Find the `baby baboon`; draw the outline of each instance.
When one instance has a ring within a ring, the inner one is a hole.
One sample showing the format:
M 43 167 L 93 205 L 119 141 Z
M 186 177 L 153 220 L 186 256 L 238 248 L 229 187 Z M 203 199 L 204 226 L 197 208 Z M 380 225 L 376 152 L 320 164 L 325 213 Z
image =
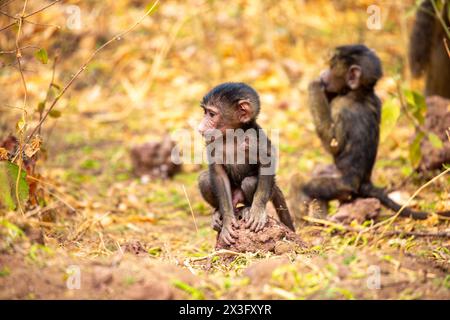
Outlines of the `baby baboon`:
M 283 194 L 275 182 L 275 172 L 270 169 L 274 164 L 274 151 L 269 140 L 256 121 L 260 108 L 259 96 L 254 89 L 243 83 L 224 83 L 214 88 L 204 96 L 201 105 L 205 115 L 199 127 L 199 131 L 206 138 L 208 146 L 214 145 L 222 160 L 222 153 L 219 149 L 218 142 L 223 143 L 227 150 L 230 145 L 233 154 L 224 161 L 210 161 L 208 171 L 201 174 L 199 178 L 199 186 L 202 196 L 215 210 L 213 217 L 213 228 L 220 232 L 219 237 L 227 244 L 235 243 L 235 233 L 232 227 L 236 225 L 235 210 L 238 203 L 243 204 L 249 208 L 244 210 L 243 217 L 246 222 L 246 226 L 255 232 L 263 229 L 267 221 L 266 205 L 269 200 L 273 203 L 281 222 L 294 231 L 294 226 Z M 242 163 L 237 162 L 239 150 L 245 150 L 245 156 Z M 250 133 L 255 133 L 255 139 L 249 142 L 245 138 L 250 137 Z M 229 139 L 228 132 L 238 134 Z M 238 132 L 242 133 L 241 138 Z M 264 150 L 260 146 L 265 146 Z M 268 169 L 266 173 L 263 169 Z
M 322 214 L 326 214 L 328 202 L 334 199 L 344 202 L 359 197 L 365 198 L 370 197 L 377 198 L 385 206 L 395 211 L 400 210 L 401 206 L 390 199 L 383 189 L 375 187 L 371 181 L 372 170 L 376 159 L 379 140 L 379 131 L 381 111 L 381 103 L 374 91 L 374 87 L 382 75 L 381 63 L 375 52 L 362 45 L 349 45 L 336 48 L 335 53 L 331 59 L 329 69 L 322 73 L 319 79 L 312 82 L 309 86 L 309 106 L 313 117 L 317 132 L 325 149 L 332 155 L 339 174 L 330 176 L 321 176 L 313 179 L 301 188 L 300 197 L 306 206 L 304 212 L 314 198 L 320 205 Z M 410 216 L 416 219 L 425 219 L 429 213 L 406 208 L 402 211 L 401 216 Z M 441 212 L 440 215 L 450 215 L 450 212 Z

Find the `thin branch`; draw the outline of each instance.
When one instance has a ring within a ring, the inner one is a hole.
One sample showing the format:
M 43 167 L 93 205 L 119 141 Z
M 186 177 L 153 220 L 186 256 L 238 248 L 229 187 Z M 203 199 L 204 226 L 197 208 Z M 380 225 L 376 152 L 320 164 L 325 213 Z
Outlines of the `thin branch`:
M 61 1 L 62 0 L 55 0 L 55 1 L 35 11 L 27 15 L 22 14 L 22 17 L 25 19 L 34 15 L 43 11 L 52 6 Z
M 113 42 L 119 40 L 124 36 L 137 27 L 146 17 L 150 15 L 156 6 L 159 2 L 159 0 L 156 0 L 153 4 L 141 18 L 134 24 L 131 27 L 115 36 L 94 51 L 81 67 L 63 88 L 53 101 L 49 108 L 36 126 L 32 131 L 26 140 L 25 144 L 29 142 L 35 133 L 36 134 L 41 126 L 55 106 L 60 99 L 71 86 L 81 73 L 85 70 L 87 66 L 97 54 L 107 46 Z
M 6 2 L 0 5 L 0 8 L 4 8 L 2 7 L 6 6 L 15 1 L 16 0 L 9 0 L 11 1 L 6 1 Z
M 443 40 L 444 41 L 444 45 L 446 49 L 446 51 L 450 59 L 450 50 L 449 46 L 448 41 L 445 37 Z
M 50 96 L 51 89 L 54 84 L 54 80 L 55 76 L 56 66 L 58 58 L 57 56 L 56 56 L 53 63 L 51 80 L 48 87 L 47 91 L 46 96 L 43 102 L 44 106 L 42 110 L 39 111 L 39 121 L 41 121 L 43 116 L 43 113 L 45 109 L 45 106 Z M 39 136 L 41 133 L 41 126 L 38 131 Z
M 1 32 L 17 24 L 17 21 L 11 23 L 10 24 L 5 26 L 6 27 L 1 28 L 0 31 Z
M 9 14 L 2 11 L 0 11 L 0 15 L 1 14 L 12 19 L 16 20 L 17 18 L 13 16 L 9 15 Z
M 21 111 L 22 111 L 24 110 L 20 107 L 13 106 L 7 105 L 2 105 L 4 106 L 0 106 L 0 108 L 6 108 L 13 109 L 17 109 Z
M 365 233 L 377 228 L 383 225 L 388 224 L 381 235 L 380 238 L 387 229 L 395 220 L 401 213 L 418 194 L 425 188 L 441 177 L 448 173 L 450 171 L 450 167 L 444 171 L 430 180 L 419 188 L 416 191 L 406 202 L 399 210 L 398 212 L 389 218 L 374 225 L 365 229 L 363 229 L 359 232 L 357 237 L 355 241 L 355 245 L 359 240 L 363 233 Z
M 405 202 L 395 215 L 385 221 L 389 221 L 380 236 L 381 238 L 383 234 L 392 224 L 401 213 L 410 203 L 421 191 L 438 179 L 443 176 L 450 172 L 450 168 L 449 168 L 444 171 L 430 180 L 415 191 L 413 195 Z
M 196 231 L 198 234 L 198 229 L 195 217 L 194 212 L 192 208 L 191 203 L 186 190 L 184 184 L 182 185 L 185 196 L 188 202 L 188 204 L 190 209 L 194 224 Z
M 34 24 L 32 25 L 47 27 L 54 27 L 58 29 L 62 28 L 58 25 L 52 24 L 47 24 L 39 23 L 27 20 L 24 20 L 25 23 Z
M 22 57 L 20 49 L 20 37 L 22 30 L 22 25 L 23 19 L 21 18 L 18 23 L 19 28 L 17 34 L 15 43 L 16 47 L 16 58 L 18 65 L 21 78 L 24 90 L 24 94 L 22 116 L 22 121 L 25 123 L 23 128 L 19 128 L 20 132 L 19 139 L 19 149 L 23 149 L 23 145 L 24 135 L 26 131 L 26 123 L 27 116 L 26 107 L 28 92 L 26 81 L 22 70 L 21 61 L 21 57 Z M 20 202 L 19 185 L 21 175 L 23 160 L 23 156 L 21 151 L 19 157 L 18 168 L 18 172 L 16 180 L 16 184 L 15 189 L 17 204 L 19 208 L 24 216 L 24 211 Z M 27 6 L 28 0 L 25 0 L 24 5 L 22 11 L 22 17 L 24 14 Z
M 435 12 L 435 15 L 438 19 L 442 25 L 443 28 L 448 38 L 450 39 L 450 34 L 449 25 L 448 27 L 443 19 L 442 14 L 443 13 L 440 13 L 437 7 L 435 0 L 431 0 L 432 5 Z M 444 7 L 445 9 L 445 6 Z
M 55 1 L 33 12 L 29 14 L 25 15 L 25 13 L 22 9 L 22 13 L 21 16 L 17 18 L 15 17 L 9 16 L 14 19 L 17 20 L 13 22 L 0 29 L 0 32 L 5 30 L 19 23 L 24 23 L 22 22 L 33 24 L 47 26 L 53 26 L 59 28 L 59 26 L 55 25 L 49 25 L 41 24 L 25 20 L 28 18 L 43 11 L 48 8 L 61 1 L 62 0 L 55 0 Z
M 28 46 L 24 46 L 18 49 L 20 50 L 21 51 L 22 51 L 29 48 L 40 49 L 40 47 L 32 45 L 26 45 Z M 17 49 L 13 49 L 15 50 L 1 51 L 0 50 L 0 54 L 12 54 L 17 52 Z

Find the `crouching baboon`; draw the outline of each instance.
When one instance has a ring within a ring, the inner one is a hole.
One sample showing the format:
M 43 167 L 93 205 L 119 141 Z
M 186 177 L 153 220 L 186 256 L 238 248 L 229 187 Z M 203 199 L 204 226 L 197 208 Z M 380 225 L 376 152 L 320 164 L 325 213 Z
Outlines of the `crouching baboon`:
M 268 201 L 272 202 L 282 223 L 294 231 L 294 226 L 283 194 L 275 181 L 275 173 L 274 169 L 275 153 L 270 141 L 256 121 L 260 108 L 260 101 L 257 92 L 249 86 L 243 83 L 225 83 L 217 86 L 204 96 L 201 105 L 205 115 L 199 126 L 199 131 L 205 138 L 208 147 L 213 146 L 217 158 L 209 159 L 209 170 L 201 174 L 199 178 L 199 188 L 204 199 L 214 208 L 213 219 L 213 228 L 221 232 L 219 236 L 227 245 L 235 242 L 236 233 L 233 229 L 236 225 L 235 211 L 239 203 L 248 207 L 242 212 L 247 227 L 254 231 L 261 231 L 267 223 L 266 205 Z M 243 156 L 240 163 L 239 156 Z M 231 148 L 231 154 L 227 154 Z

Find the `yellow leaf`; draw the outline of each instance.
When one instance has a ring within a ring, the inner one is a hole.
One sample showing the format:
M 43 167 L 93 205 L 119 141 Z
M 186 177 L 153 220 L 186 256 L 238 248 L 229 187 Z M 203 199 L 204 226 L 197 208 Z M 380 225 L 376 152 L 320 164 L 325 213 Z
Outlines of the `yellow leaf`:
M 18 133 L 24 132 L 25 129 L 27 124 L 26 125 L 26 121 L 22 116 L 21 120 L 18 121 L 16 126 L 18 131 L 20 132 Z
M 4 148 L 0 147 L 0 160 L 8 160 L 8 151 Z
M 35 136 L 31 141 L 29 144 L 27 144 L 24 151 L 27 157 L 31 158 L 33 156 L 39 151 L 42 143 L 42 141 L 40 138 L 40 137 Z

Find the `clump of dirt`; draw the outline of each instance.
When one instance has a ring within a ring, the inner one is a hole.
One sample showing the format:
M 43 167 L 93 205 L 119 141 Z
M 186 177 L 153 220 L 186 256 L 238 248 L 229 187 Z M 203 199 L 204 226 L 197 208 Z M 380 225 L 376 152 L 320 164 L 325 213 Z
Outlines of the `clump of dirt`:
M 282 254 L 306 247 L 305 243 L 300 239 L 301 238 L 285 226 L 273 218 L 269 217 L 266 226 L 261 230 L 256 233 L 245 227 L 245 221 L 242 219 L 238 220 L 239 227 L 235 230 L 238 235 L 234 244 L 228 245 L 218 238 L 216 245 L 216 250 L 222 249 L 226 249 L 238 252 L 261 252 L 265 253 L 269 252 L 277 254 Z
M 165 136 L 161 142 L 150 142 L 136 146 L 131 149 L 131 158 L 133 165 L 133 170 L 134 174 L 141 177 L 143 176 L 147 176 L 155 178 L 170 178 L 181 171 L 181 165 L 174 163 L 171 158 L 172 149 L 175 147 L 175 142 L 172 141 L 169 136 Z
M 443 143 L 443 148 L 435 148 L 430 141 L 426 138 L 422 140 L 421 147 L 422 158 L 418 171 L 425 172 L 429 170 L 440 169 L 444 163 L 450 163 L 450 141 L 446 132 L 450 126 L 450 100 L 437 96 L 434 96 L 427 98 L 427 112 L 424 126 L 427 132 L 431 132 L 438 136 Z
M 351 202 L 345 203 L 340 205 L 337 212 L 331 219 L 332 221 L 349 224 L 355 219 L 358 223 L 362 223 L 366 220 L 375 219 L 379 214 L 381 210 L 381 204 L 379 200 L 375 198 L 358 198 Z

